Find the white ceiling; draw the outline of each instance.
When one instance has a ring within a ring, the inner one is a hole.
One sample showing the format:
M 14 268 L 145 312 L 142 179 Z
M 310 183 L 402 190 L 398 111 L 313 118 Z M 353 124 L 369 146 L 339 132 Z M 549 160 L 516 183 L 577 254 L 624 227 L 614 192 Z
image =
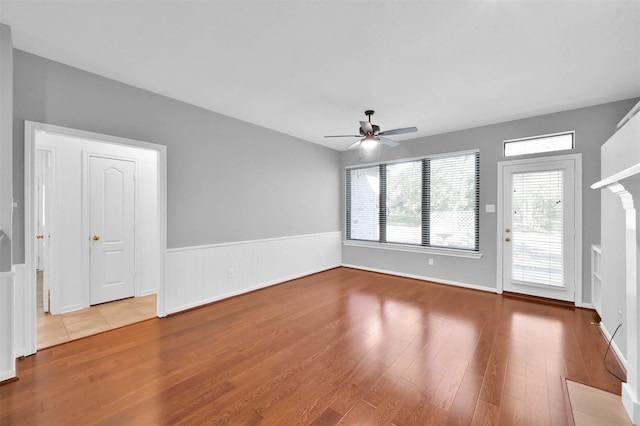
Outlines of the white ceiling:
M 460 1 L 333 1 L 310 0 L 214 1 L 120 1 L 0 0 L 0 22 L 11 25 L 16 48 L 217 112 L 340 150 L 356 139 L 323 139 L 323 135 L 356 133 L 365 108 L 377 110 L 373 120 L 383 130 L 417 125 L 419 133 L 392 137 L 401 140 L 640 96 L 640 1 L 522 1 L 492 0 Z

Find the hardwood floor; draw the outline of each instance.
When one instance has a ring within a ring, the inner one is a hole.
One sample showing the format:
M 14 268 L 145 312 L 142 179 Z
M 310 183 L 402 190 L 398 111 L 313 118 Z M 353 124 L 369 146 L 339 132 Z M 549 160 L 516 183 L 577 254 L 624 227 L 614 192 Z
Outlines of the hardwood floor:
M 535 303 L 493 294 L 344 268 L 338 268 L 162 319 L 155 319 L 47 349 L 16 363 L 20 380 L 0 387 L 0 424 L 111 424 L 115 425 L 188 424 L 273 424 L 292 425 L 377 424 L 414 425 L 448 424 L 561 425 L 569 423 L 563 377 L 619 394 L 621 383 L 606 372 L 601 360 L 607 345 L 593 320 L 592 311 Z

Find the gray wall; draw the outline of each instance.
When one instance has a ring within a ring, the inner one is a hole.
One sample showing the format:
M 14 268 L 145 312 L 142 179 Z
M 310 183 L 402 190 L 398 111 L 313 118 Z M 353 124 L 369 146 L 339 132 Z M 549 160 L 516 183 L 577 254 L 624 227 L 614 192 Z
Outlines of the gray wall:
M 13 85 L 12 36 L 11 27 L 0 23 L 0 273 L 11 271 L 12 259 L 11 253 L 12 249 L 12 170 L 12 129 L 11 125 L 12 119 Z
M 92 74 L 21 51 L 14 50 L 14 196 L 19 208 L 14 213 L 14 263 L 22 263 L 24 259 L 24 178 L 24 119 L 166 145 L 168 161 L 168 190 L 167 235 L 169 248 L 335 231 L 339 230 L 339 153 L 335 151 L 273 131 Z
M 600 243 L 600 193 L 588 187 L 600 179 L 600 146 L 614 133 L 616 124 L 638 100 L 634 99 L 513 121 L 406 141 L 396 148 L 382 147 L 381 157 L 358 159 L 358 150 L 342 153 L 342 174 L 346 166 L 371 162 L 415 157 L 429 154 L 451 152 L 479 148 L 480 152 L 480 251 L 483 256 L 480 260 L 418 253 L 413 253 L 348 246 L 343 246 L 343 263 L 415 275 L 491 288 L 496 288 L 497 213 L 485 213 L 485 204 L 497 204 L 497 162 L 505 160 L 502 153 L 503 140 L 575 130 L 576 134 L 576 148 L 574 152 L 582 153 L 583 187 L 583 299 L 587 302 L 591 301 L 590 278 L 590 244 Z M 342 178 L 342 200 L 344 212 L 344 178 Z M 434 258 L 434 266 L 429 266 L 427 260 L 430 256 Z M 345 221 L 343 212 L 342 216 L 343 230 Z

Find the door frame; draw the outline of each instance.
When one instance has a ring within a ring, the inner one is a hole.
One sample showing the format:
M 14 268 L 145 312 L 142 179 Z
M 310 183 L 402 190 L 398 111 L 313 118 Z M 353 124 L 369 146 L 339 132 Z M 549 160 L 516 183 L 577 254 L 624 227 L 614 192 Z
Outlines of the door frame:
M 502 295 L 504 286 L 503 281 L 503 246 L 502 242 L 504 225 L 503 210 L 504 203 L 503 196 L 503 189 L 504 170 L 506 166 L 519 165 L 537 164 L 562 160 L 570 160 L 574 162 L 574 194 L 575 198 L 574 219 L 574 243 L 575 247 L 574 254 L 574 288 L 575 294 L 574 303 L 576 307 L 583 307 L 582 266 L 582 158 L 582 153 L 529 158 L 514 160 L 501 161 L 497 163 L 498 170 L 497 177 L 497 234 L 497 249 L 496 253 L 497 265 L 497 293 Z
M 109 144 L 130 146 L 157 151 L 157 189 L 158 208 L 157 206 L 159 244 L 156 248 L 159 253 L 159 280 L 157 294 L 157 317 L 163 317 L 167 315 L 164 298 L 165 290 L 165 256 L 167 244 L 167 220 L 167 198 L 166 193 L 167 171 L 167 146 L 142 141 L 97 133 L 37 122 L 25 120 L 24 127 L 24 184 L 25 256 L 24 299 L 20 302 L 16 300 L 16 309 L 15 313 L 16 321 L 24 317 L 25 343 L 25 353 L 16 356 L 24 356 L 34 354 L 36 350 L 36 283 L 34 226 L 33 216 L 36 208 L 35 199 L 36 195 L 33 188 L 35 179 L 35 145 L 37 132 L 47 132 L 59 134 L 71 137 L 88 139 Z

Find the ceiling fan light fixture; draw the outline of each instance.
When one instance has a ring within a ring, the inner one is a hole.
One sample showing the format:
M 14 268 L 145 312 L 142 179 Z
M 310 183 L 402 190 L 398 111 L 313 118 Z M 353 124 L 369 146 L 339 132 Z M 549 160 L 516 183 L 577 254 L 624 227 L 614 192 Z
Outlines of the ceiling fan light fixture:
M 371 149 L 377 146 L 378 144 L 378 140 L 374 135 L 368 134 L 361 140 L 361 144 L 362 148 L 367 149 Z

